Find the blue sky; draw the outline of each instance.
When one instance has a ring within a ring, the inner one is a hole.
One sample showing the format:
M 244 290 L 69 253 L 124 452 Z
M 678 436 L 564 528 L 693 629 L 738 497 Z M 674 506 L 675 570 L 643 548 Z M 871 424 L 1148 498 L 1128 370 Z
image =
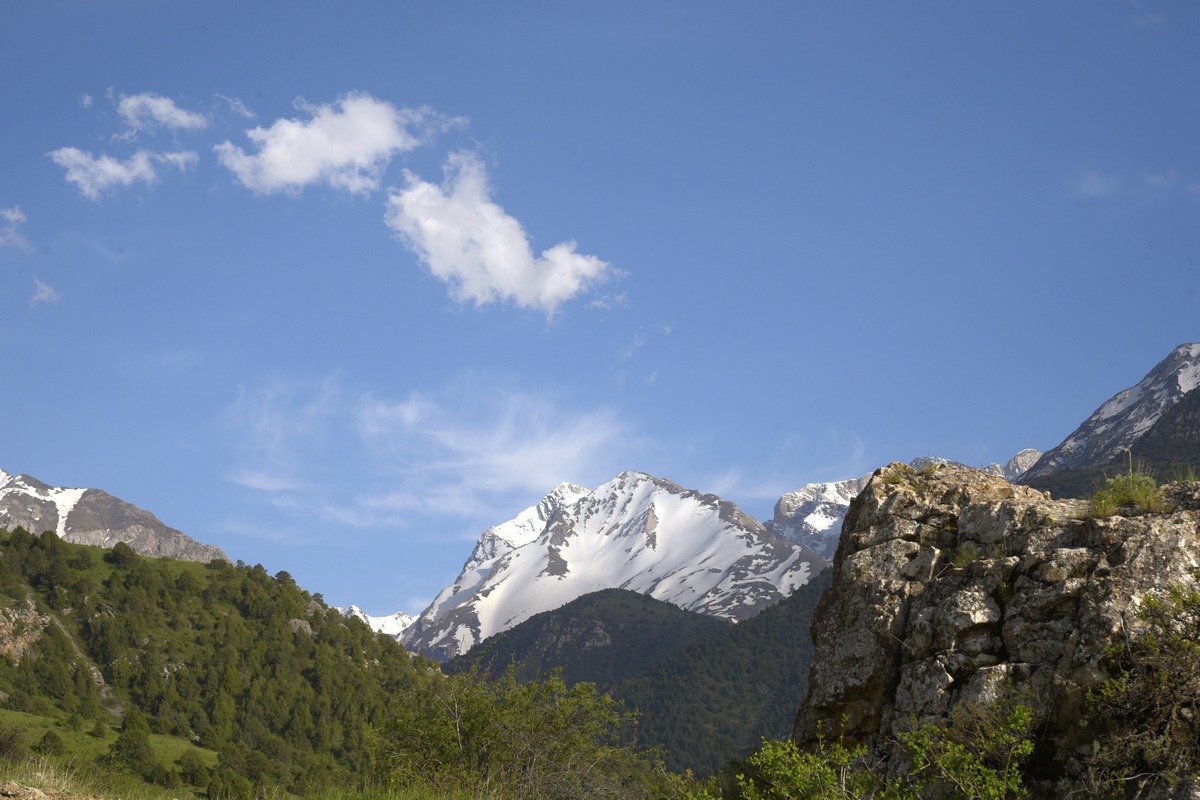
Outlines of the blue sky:
M 1178 343 L 1196 340 L 1200 185 L 1199 13 L 1191 3 L 860 4 L 690 3 L 167 3 L 0 2 L 0 317 L 7 384 L 0 465 L 59 485 L 100 486 L 245 561 L 285 570 L 332 601 L 378 612 L 418 609 L 455 574 L 479 531 L 533 502 L 561 479 L 594 485 L 629 467 L 729 497 L 763 517 L 782 491 L 930 453 L 978 464 L 1057 443 L 1110 394 L 1136 380 Z

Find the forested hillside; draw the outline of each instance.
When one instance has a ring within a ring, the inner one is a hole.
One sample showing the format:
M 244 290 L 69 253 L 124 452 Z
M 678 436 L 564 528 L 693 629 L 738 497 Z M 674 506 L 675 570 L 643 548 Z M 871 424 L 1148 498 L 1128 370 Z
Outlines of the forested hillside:
M 558 666 L 568 681 L 592 681 L 639 714 L 638 740 L 661 750 L 668 768 L 709 774 L 751 751 L 763 736 L 786 737 L 804 695 L 811 652 L 810 623 L 812 611 L 831 580 L 827 569 L 780 603 L 737 625 L 718 622 L 635 593 L 612 589 L 589 594 L 554 611 L 544 613 L 487 640 L 446 666 L 456 672 L 477 666 L 495 677 L 511 666 L 522 679 L 533 679 Z
M 486 783 L 497 798 L 548 769 L 575 787 L 620 787 L 619 796 L 637 796 L 656 779 L 649 767 L 616 739 L 626 723 L 610 702 L 585 685 L 572 690 L 555 681 L 520 686 L 514 680 L 487 683 L 468 676 L 445 678 L 434 664 L 408 655 L 398 643 L 345 616 L 302 589 L 285 572 L 271 576 L 261 567 L 217 561 L 206 564 L 140 557 L 123 544 L 110 551 L 65 543 L 49 531 L 37 537 L 18 529 L 0 536 L 0 689 L 4 694 L 2 724 L 24 723 L 26 731 L 0 731 L 13 742 L 67 758 L 86 730 L 112 745 L 73 768 L 120 771 L 146 781 L 216 797 L 247 798 L 278 790 L 304 795 L 326 787 L 423 787 L 469 792 Z M 55 733 L 48 743 L 30 741 L 30 728 Z M 591 763 L 587 775 L 570 765 Z

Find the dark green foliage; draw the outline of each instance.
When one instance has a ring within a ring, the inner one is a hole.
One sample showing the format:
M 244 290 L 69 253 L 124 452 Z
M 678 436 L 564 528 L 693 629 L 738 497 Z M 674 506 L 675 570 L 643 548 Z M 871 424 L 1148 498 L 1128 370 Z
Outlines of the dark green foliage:
M 801 749 L 792 741 L 768 740 L 732 774 L 732 780 L 714 781 L 691 792 L 691 800 L 714 800 L 718 797 L 747 800 L 1009 800 L 1030 797 L 1020 769 L 1033 750 L 1034 716 L 1029 708 L 1009 697 L 991 705 L 963 706 L 944 723 L 915 725 L 897 741 L 909 767 L 900 774 L 890 774 L 883 763 L 869 757 L 866 747 L 848 748 L 841 742 L 820 741 L 812 750 Z
M 717 621 L 638 594 L 612 589 L 587 595 L 555 611 L 540 614 L 506 632 L 498 634 L 446 666 L 456 672 L 479 662 L 495 676 L 514 663 L 519 678 L 527 679 L 560 665 L 566 683 L 590 680 L 639 713 L 638 742 L 661 750 L 668 769 L 708 774 L 752 750 L 762 737 L 788 736 L 805 692 L 811 651 L 810 626 L 812 609 L 831 581 L 826 571 L 782 602 L 737 625 Z
M 183 781 L 193 786 L 202 787 L 208 786 L 210 778 L 210 770 L 194 750 L 187 750 L 180 757 L 178 761 L 179 773 Z
M 62 755 L 65 751 L 65 744 L 61 736 L 53 730 L 48 730 L 42 737 L 34 747 L 34 751 L 41 755 L 52 756 L 57 756 Z
M 421 697 L 422 703 L 398 714 L 384 732 L 386 743 L 376 767 L 391 788 L 397 788 L 424 781 L 441 792 L 475 797 L 636 799 L 650 797 L 664 779 L 620 742 L 629 721 L 611 698 L 598 692 L 592 683 L 578 683 L 569 688 L 557 674 L 540 681 L 518 682 L 514 668 L 493 682 L 480 681 L 470 674 L 431 679 Z
M 104 559 L 109 563 L 119 568 L 127 568 L 134 564 L 138 558 L 136 552 L 127 544 L 123 542 L 118 542 L 114 547 L 105 554 Z
M 635 675 L 641 675 L 673 653 L 732 627 L 731 623 L 687 611 L 637 592 L 610 588 L 585 595 L 560 608 L 534 616 L 517 626 L 488 638 L 467 653 L 444 664 L 444 670 L 453 675 L 477 667 L 485 674 L 498 679 L 514 664 L 519 680 L 533 680 L 558 670 L 568 685 L 586 680 L 606 691 Z
M 1200 663 L 1200 591 L 1195 583 L 1172 587 L 1166 598 L 1145 597 L 1139 612 L 1141 627 L 1110 655 L 1113 677 L 1089 692 L 1086 717 L 1088 728 L 1096 734 L 1087 762 L 1097 795 L 1104 793 L 1116 797 L 1200 781 Z
M 383 725 L 396 701 L 415 683 L 418 672 L 436 669 L 425 661 L 411 659 L 397 643 L 317 602 L 284 573 L 274 579 L 262 568 L 215 562 L 208 565 L 140 557 L 120 545 L 98 559 L 96 549 L 65 543 L 52 534 L 36 537 L 16 530 L 0 539 L 0 603 L 20 609 L 29 596 L 46 611 L 58 612 L 25 657 L 15 664 L 0 658 L 0 689 L 11 694 L 7 706 L 46 715 L 81 716 L 103 737 L 110 714 L 104 704 L 118 703 L 127 709 L 119 738 L 109 752 L 109 762 L 167 787 L 179 780 L 170 767 L 156 760 L 147 739 L 151 732 L 198 739 L 206 748 L 242 752 L 246 776 L 255 791 L 276 788 L 297 791 L 320 785 L 350 785 L 361 779 L 364 744 L 371 728 Z M 93 676 L 94 663 L 114 695 L 105 701 Z M 313 633 L 292 630 L 291 620 L 304 620 Z
M 26 707 L 111 740 L 111 725 L 124 709 L 119 734 L 88 771 L 141 785 L 152 783 L 174 791 L 185 783 L 212 798 L 254 798 L 370 789 L 381 782 L 406 790 L 433 786 L 484 788 L 487 798 L 637 797 L 665 779 L 618 739 L 627 724 L 610 699 L 585 684 L 567 688 L 558 678 L 522 686 L 512 676 L 493 685 L 467 674 L 448 679 L 430 662 L 409 656 L 392 638 L 378 635 L 299 588 L 286 572 L 271 576 L 261 567 L 214 562 L 207 565 L 110 553 L 100 558 L 93 549 L 16 531 L 0 534 L 0 605 L 23 613 L 39 629 L 29 650 L 19 662 L 0 658 L 0 690 L 10 693 L 6 705 Z M 15 729 L 7 741 L 10 758 L 24 755 L 27 733 Z M 179 740 L 193 740 L 218 753 L 216 766 Z M 173 736 L 183 749 L 164 750 L 159 734 Z M 102 695 L 93 669 L 104 676 Z
M 810 628 L 812 613 L 820 597 L 830 585 L 830 572 L 825 571 L 775 606 L 668 657 L 644 674 L 612 689 L 615 697 L 640 711 L 639 731 L 642 742 L 662 748 L 667 768 L 678 772 L 688 769 L 703 775 L 721 768 L 731 760 L 749 753 L 763 737 L 781 738 L 790 735 L 797 711 L 805 697 L 812 646 Z
M 0 762 L 7 761 L 19 761 L 28 757 L 29 753 L 27 741 L 28 735 L 24 727 L 12 723 L 0 722 Z
M 120 732 L 105 758 L 110 763 L 130 771 L 145 778 L 149 779 L 158 765 L 149 740 L 150 728 L 142 713 L 135 708 L 126 713 Z

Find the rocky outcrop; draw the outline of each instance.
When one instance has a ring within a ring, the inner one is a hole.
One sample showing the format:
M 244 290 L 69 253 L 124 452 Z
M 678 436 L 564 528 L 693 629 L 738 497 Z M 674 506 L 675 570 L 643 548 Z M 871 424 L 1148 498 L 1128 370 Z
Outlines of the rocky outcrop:
M 1081 745 L 1080 708 L 1086 690 L 1104 678 L 1104 651 L 1139 622 L 1137 610 L 1144 597 L 1165 592 L 1170 585 L 1191 582 L 1200 562 L 1200 484 L 1177 484 L 1167 490 L 1177 509 L 1167 514 L 1087 519 L 1084 501 L 1054 501 L 1046 494 L 981 471 L 950 465 L 933 465 L 921 470 L 897 463 L 875 472 L 847 514 L 834 564 L 833 585 L 821 601 L 813 621 L 814 649 L 807 700 L 797 716 L 796 739 L 811 742 L 821 725 L 871 746 L 882 758 L 893 758 L 894 735 L 912 721 L 942 721 L 961 703 L 992 700 L 1002 691 L 1014 691 L 1036 706 L 1051 753 L 1050 777 L 1072 775 L 1075 748 Z
M 0 657 L 7 658 L 17 664 L 27 651 L 40 640 L 43 631 L 50 622 L 50 617 L 38 613 L 32 602 L 27 602 L 25 607 L 0 608 Z

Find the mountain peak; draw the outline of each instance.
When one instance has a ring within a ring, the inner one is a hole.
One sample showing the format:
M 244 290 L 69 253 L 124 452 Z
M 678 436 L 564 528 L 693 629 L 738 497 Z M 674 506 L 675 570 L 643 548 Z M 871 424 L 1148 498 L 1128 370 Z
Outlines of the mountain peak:
M 1158 420 L 1163 413 L 1200 384 L 1200 343 L 1186 343 L 1178 346 L 1135 385 L 1120 391 L 1103 404 L 1060 444 L 1044 454 L 1021 478 L 1026 482 L 1063 471 L 1108 463 L 1135 444 Z
M 13 475 L 0 469 L 0 527 L 11 528 L 22 527 L 31 532 L 52 531 L 67 542 L 112 548 L 118 541 L 128 544 L 139 554 L 202 561 L 227 558 L 220 549 L 201 543 L 166 525 L 151 513 L 96 489 L 56 487 L 24 474 Z
M 584 594 L 607 588 L 626 588 L 687 609 L 729 620 L 743 619 L 789 595 L 824 563 L 818 555 L 779 539 L 730 503 L 640 471 L 625 471 L 593 490 L 576 497 L 574 490 L 561 497 L 549 496 L 517 517 L 485 531 L 456 581 L 441 592 L 404 636 L 405 645 L 438 659 L 458 655 L 495 633 L 511 628 L 534 614 L 559 607 Z

